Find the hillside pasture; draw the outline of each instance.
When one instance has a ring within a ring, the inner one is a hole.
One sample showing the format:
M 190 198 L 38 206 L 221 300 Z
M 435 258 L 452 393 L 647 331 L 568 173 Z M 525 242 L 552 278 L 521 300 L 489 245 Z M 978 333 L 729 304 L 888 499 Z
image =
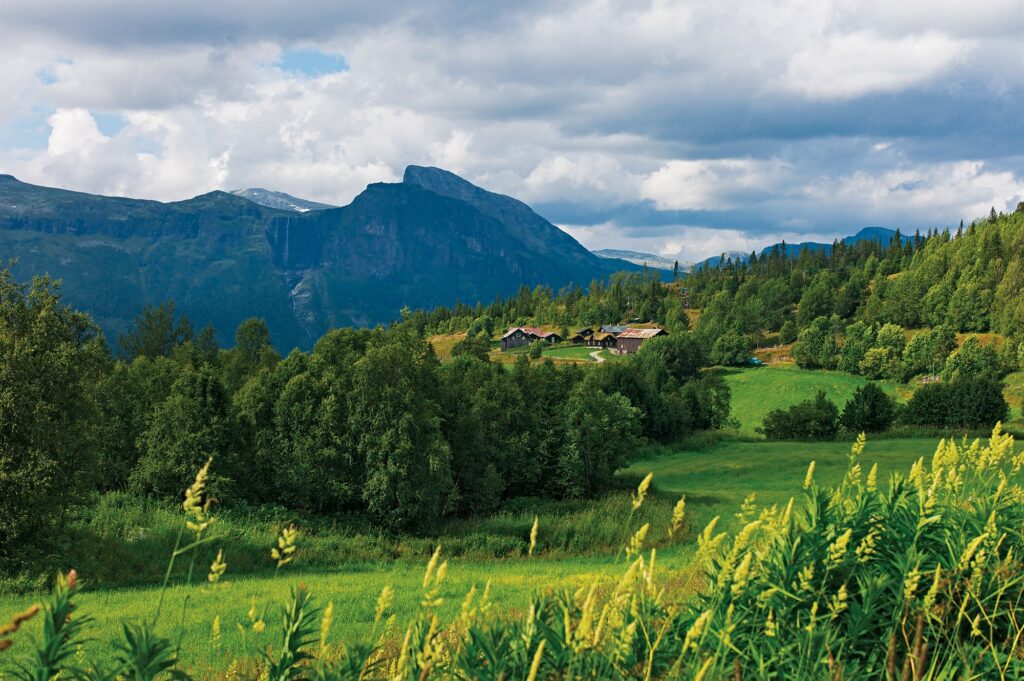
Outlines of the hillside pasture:
M 794 366 L 785 365 L 752 368 L 720 370 L 732 392 L 731 403 L 732 416 L 739 422 L 739 433 L 748 436 L 755 436 L 757 428 L 770 411 L 791 406 L 814 397 L 818 390 L 823 390 L 828 398 L 841 408 L 852 396 L 856 389 L 870 382 L 867 378 L 841 372 L 800 369 Z M 890 382 L 880 381 L 880 385 L 887 393 L 902 398 L 907 391 Z

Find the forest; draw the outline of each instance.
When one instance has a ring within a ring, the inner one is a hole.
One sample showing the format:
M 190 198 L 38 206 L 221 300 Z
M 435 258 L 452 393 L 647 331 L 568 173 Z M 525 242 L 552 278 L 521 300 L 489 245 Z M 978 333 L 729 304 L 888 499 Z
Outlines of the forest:
M 0 275 L 0 485 L 0 557 L 15 568 L 27 542 L 39 544 L 59 526 L 70 505 L 90 503 L 96 494 L 118 492 L 171 501 L 180 498 L 182 482 L 209 460 L 210 494 L 233 503 L 266 504 L 317 514 L 358 513 L 385 531 L 425 531 L 448 515 L 487 514 L 514 497 L 562 499 L 592 498 L 610 488 L 614 473 L 625 465 L 640 442 L 671 442 L 699 430 L 720 428 L 729 416 L 729 390 L 719 377 L 700 373 L 706 361 L 695 338 L 683 333 L 648 343 L 630 364 L 555 367 L 551 362 L 530 363 L 525 356 L 509 368 L 469 355 L 441 364 L 426 339 L 404 323 L 387 328 L 331 330 L 307 353 L 296 350 L 281 359 L 270 345 L 267 325 L 255 318 L 240 325 L 233 349 L 218 349 L 208 328 L 196 333 L 171 303 L 145 309 L 132 331 L 109 345 L 87 316 L 61 303 L 59 286 L 43 278 L 21 285 L 5 270 Z

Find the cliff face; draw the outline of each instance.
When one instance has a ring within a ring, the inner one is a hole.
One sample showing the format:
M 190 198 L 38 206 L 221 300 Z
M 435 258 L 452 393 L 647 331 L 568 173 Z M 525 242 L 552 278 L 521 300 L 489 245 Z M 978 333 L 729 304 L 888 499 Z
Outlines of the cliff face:
M 46 273 L 63 281 L 66 301 L 91 313 L 110 335 L 123 332 L 143 305 L 173 298 L 198 326 L 213 323 L 221 343 L 230 344 L 236 325 L 249 316 L 266 317 L 278 348 L 306 347 L 331 326 L 376 324 L 396 318 L 400 309 L 492 299 L 497 294 L 513 294 L 519 286 L 580 284 L 632 265 L 595 257 L 573 239 L 515 199 L 486 191 L 440 169 L 410 167 L 402 184 L 372 184 L 347 207 L 299 212 L 262 206 L 240 196 L 219 191 L 173 203 L 106 197 L 30 185 L 0 175 L 0 257 L 17 259 L 14 272 L 21 278 Z

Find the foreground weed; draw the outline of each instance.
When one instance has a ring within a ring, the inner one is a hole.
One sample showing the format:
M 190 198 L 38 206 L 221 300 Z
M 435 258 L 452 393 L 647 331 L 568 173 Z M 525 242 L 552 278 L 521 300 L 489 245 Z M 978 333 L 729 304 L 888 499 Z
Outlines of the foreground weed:
M 657 551 L 646 547 L 649 524 L 633 529 L 631 514 L 621 551 L 628 558 L 618 580 L 593 583 L 577 591 L 537 594 L 524 612 L 499 614 L 489 602 L 489 585 L 469 590 L 455 619 L 441 621 L 447 565 L 438 546 L 425 567 L 417 614 L 399 630 L 390 614 L 395 592 L 385 587 L 378 600 L 373 622 L 362 639 L 330 646 L 333 605 L 321 608 L 303 587 L 296 587 L 283 607 L 280 639 L 260 651 L 256 661 L 233 661 L 229 678 L 253 677 L 271 681 L 420 680 L 430 678 L 495 680 L 582 679 L 847 679 L 928 680 L 1024 678 L 1024 574 L 1020 562 L 1024 552 L 1024 454 L 1014 454 L 1014 441 L 997 426 L 987 443 L 942 441 L 929 461 L 922 457 L 907 474 L 881 484 L 873 467 L 865 477 L 860 460 L 867 444 L 862 436 L 852 448 L 846 477 L 836 488 L 820 488 L 810 467 L 802 490 L 784 506 L 760 507 L 749 497 L 738 512 L 741 529 L 733 535 L 718 531 L 716 517 L 698 537 L 698 559 L 704 572 L 702 591 L 684 603 L 666 586 L 681 583 L 678 577 L 657 572 Z M 116 669 L 91 676 L 67 666 L 87 618 L 69 618 L 74 576 L 60 579 L 45 612 L 44 641 L 18 677 L 42 681 L 57 676 L 148 679 L 166 675 L 184 678 L 173 649 L 146 627 L 126 627 Z M 281 533 L 270 557 L 282 567 L 294 557 L 297 532 L 290 526 Z M 32 615 L 26 611 L 0 630 L 4 642 Z M 245 632 L 263 630 L 264 622 L 254 601 Z M 677 534 L 684 520 L 685 501 L 679 500 L 669 530 Z M 652 483 L 649 476 L 639 486 L 632 505 L 637 512 Z M 211 582 L 224 562 L 220 554 L 211 569 Z M 531 529 L 531 545 L 536 544 L 537 522 Z

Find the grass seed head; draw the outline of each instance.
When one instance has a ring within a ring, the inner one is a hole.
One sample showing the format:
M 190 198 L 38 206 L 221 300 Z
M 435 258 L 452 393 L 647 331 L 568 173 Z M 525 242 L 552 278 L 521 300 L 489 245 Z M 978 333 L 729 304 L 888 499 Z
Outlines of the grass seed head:
M 293 561 L 296 550 L 296 542 L 300 532 L 292 524 L 283 528 L 277 539 L 277 545 L 271 549 L 271 558 L 277 562 L 278 569 Z
M 686 499 L 684 494 L 676 503 L 673 509 L 668 535 L 672 538 L 681 528 L 685 515 L 685 507 Z
M 803 487 L 806 489 L 810 488 L 813 483 L 813 478 L 815 467 L 815 462 L 816 461 L 812 460 L 809 465 L 806 473 L 804 482 Z
M 225 572 L 227 568 L 227 563 L 224 561 L 223 550 L 218 548 L 217 556 L 211 565 L 208 577 L 209 583 L 213 584 L 218 582 Z
M 648 473 L 640 483 L 634 496 L 632 502 L 632 508 L 634 511 L 639 509 L 645 499 L 653 477 L 653 473 Z
M 439 544 L 435 550 L 427 565 L 423 581 L 423 588 L 427 589 L 431 583 L 431 579 L 440 559 L 441 547 Z

